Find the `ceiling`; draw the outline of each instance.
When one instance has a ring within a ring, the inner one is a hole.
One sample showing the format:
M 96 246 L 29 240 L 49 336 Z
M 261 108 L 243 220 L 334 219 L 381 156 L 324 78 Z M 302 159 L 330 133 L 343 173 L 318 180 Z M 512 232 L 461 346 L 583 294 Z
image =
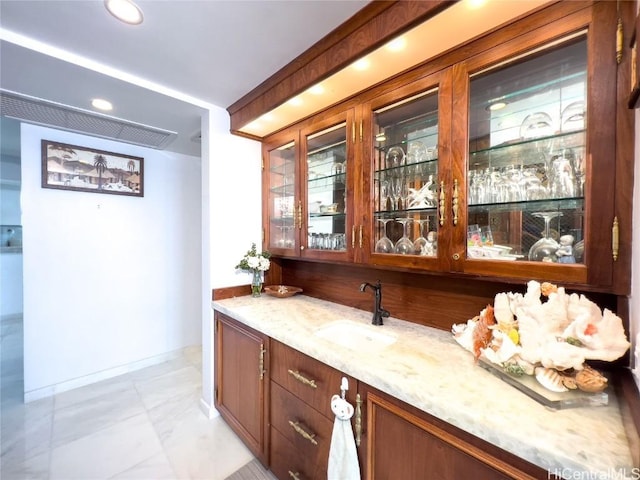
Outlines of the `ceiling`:
M 369 2 L 360 0 L 268 0 L 246 1 L 190 0 L 137 0 L 144 13 L 144 22 L 138 26 L 125 25 L 110 15 L 99 0 L 0 0 L 0 88 L 85 110 L 94 110 L 89 101 L 97 96 L 110 100 L 115 107 L 108 115 L 124 120 L 176 132 L 177 136 L 165 149 L 200 157 L 199 131 L 201 114 L 213 106 L 225 108 L 239 99 L 364 7 Z M 3 151 L 11 144 L 8 132 L 3 129 L 1 141 Z

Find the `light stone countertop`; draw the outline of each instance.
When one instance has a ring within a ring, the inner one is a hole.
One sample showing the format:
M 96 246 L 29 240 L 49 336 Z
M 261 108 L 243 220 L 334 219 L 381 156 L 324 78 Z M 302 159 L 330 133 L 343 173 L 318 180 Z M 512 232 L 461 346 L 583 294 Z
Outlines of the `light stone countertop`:
M 617 402 L 612 388 L 608 388 L 609 404 L 605 406 L 553 410 L 545 407 L 475 364 L 472 355 L 457 344 L 448 332 L 392 318 L 384 319 L 384 326 L 370 328 L 397 337 L 397 341 L 378 352 L 357 352 L 315 335 L 318 329 L 336 320 L 349 320 L 370 326 L 372 313 L 302 295 L 281 299 L 264 295 L 258 298 L 244 296 L 212 302 L 213 308 L 261 332 L 392 396 L 397 398 L 563 478 L 637 478 L 638 469 L 633 470 L 631 454 Z M 456 323 L 464 323 L 467 319 L 454 319 Z

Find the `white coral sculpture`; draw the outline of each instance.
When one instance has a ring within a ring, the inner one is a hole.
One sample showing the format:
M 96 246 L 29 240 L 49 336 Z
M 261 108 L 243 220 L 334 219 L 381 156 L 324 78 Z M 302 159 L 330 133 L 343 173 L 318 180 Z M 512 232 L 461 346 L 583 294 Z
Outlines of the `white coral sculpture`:
M 532 375 L 537 368 L 551 369 L 566 376 L 584 369 L 586 360 L 613 361 L 623 356 L 630 346 L 621 319 L 608 309 L 602 310 L 583 295 L 572 294 L 568 295 L 562 287 L 529 281 L 525 295 L 510 292 L 496 294 L 493 307 L 489 306 L 477 317 L 464 324 L 454 325 L 452 329 L 456 341 L 464 348 L 508 370 Z M 542 302 L 543 291 L 549 300 Z

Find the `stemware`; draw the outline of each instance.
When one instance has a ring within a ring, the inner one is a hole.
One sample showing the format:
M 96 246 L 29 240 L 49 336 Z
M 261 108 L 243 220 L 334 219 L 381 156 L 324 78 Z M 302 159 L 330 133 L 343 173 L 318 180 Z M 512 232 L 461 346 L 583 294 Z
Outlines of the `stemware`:
M 414 220 L 410 218 L 396 218 L 395 221 L 399 223 L 403 226 L 403 235 L 396 243 L 394 249 L 395 253 L 401 254 L 405 255 L 414 253 L 414 243 L 409 239 L 407 225 Z
M 426 230 L 429 231 L 429 218 L 421 219 L 417 221 L 420 226 L 420 236 L 413 242 L 414 248 L 414 253 L 417 255 L 426 255 L 425 248 L 428 242 L 425 236 L 424 231 L 424 225 L 427 224 Z
M 559 243 L 550 236 L 550 220 L 563 215 L 562 212 L 556 211 L 551 211 L 549 212 L 538 212 L 532 213 L 532 215 L 539 218 L 543 218 L 545 225 L 543 237 L 533 244 L 529 251 L 528 257 L 530 261 L 555 262 L 558 260 L 555 253 L 559 247 Z
M 387 231 L 386 224 L 393 219 L 377 219 L 378 222 L 382 223 L 382 231 L 383 235 L 376 243 L 375 248 L 375 252 L 380 253 L 393 253 L 394 249 L 394 244 L 388 236 L 387 238 L 386 229 Z

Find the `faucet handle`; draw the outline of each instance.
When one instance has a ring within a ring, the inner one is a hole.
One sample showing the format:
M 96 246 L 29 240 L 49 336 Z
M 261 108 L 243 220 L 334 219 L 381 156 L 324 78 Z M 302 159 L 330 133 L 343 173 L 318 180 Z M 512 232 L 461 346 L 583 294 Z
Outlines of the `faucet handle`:
M 381 316 L 385 318 L 391 317 L 390 316 L 390 312 L 384 309 L 382 309 L 381 312 Z

